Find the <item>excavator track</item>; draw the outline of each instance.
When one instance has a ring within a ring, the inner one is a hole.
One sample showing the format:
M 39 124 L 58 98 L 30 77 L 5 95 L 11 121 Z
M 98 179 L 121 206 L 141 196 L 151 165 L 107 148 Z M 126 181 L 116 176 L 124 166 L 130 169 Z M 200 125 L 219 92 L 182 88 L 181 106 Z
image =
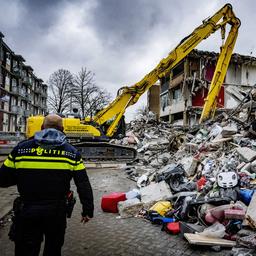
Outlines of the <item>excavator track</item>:
M 100 162 L 116 161 L 121 162 L 130 162 L 136 159 L 137 153 L 136 149 L 129 147 L 117 145 L 105 142 L 80 142 L 82 143 L 77 143 L 73 144 L 79 151 L 81 153 L 82 157 L 85 161 Z
M 137 153 L 136 149 L 129 147 L 117 145 L 105 142 L 81 142 L 79 143 L 73 143 L 74 146 L 78 149 L 81 154 L 83 159 L 86 161 L 91 162 L 104 162 L 102 163 L 109 162 L 130 162 L 136 159 Z M 15 145 L 9 146 L 2 146 L 1 144 L 0 149 L 0 156 L 3 157 L 7 157 L 7 156 L 12 150 Z

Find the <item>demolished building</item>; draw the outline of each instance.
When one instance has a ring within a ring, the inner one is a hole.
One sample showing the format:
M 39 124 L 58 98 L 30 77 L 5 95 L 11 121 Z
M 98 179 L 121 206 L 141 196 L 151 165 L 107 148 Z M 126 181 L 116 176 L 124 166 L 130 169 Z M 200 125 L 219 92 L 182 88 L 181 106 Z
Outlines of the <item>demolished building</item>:
M 148 104 L 149 110 L 157 114 L 162 121 L 177 122 L 184 125 L 192 125 L 198 122 L 204 104 L 204 100 L 207 95 L 209 86 L 213 76 L 219 53 L 204 51 L 194 50 L 171 71 L 170 75 L 163 77 L 160 81 L 159 96 L 155 95 L 157 91 L 157 86 L 155 86 L 155 92 L 148 95 Z M 217 103 L 218 111 L 228 111 L 239 105 L 239 102 L 245 93 L 255 84 L 256 78 L 256 58 L 251 56 L 246 56 L 234 53 L 232 56 L 230 64 L 226 75 L 225 80 L 218 97 Z M 157 97 L 160 101 L 153 101 L 150 97 Z

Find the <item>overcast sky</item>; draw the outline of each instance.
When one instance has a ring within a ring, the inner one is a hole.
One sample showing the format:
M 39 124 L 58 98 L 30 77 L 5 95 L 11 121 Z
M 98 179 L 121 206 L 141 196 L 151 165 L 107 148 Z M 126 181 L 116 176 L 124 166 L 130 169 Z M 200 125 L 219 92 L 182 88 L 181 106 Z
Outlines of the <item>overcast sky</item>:
M 34 69 L 36 75 L 47 81 L 50 74 L 60 68 L 64 68 L 76 73 L 84 66 L 96 74 L 96 83 L 100 86 L 105 88 L 115 97 L 117 89 L 125 85 L 131 85 L 139 80 L 147 73 L 164 57 L 187 35 L 206 18 L 212 15 L 227 2 L 222 0 L 80 0 L 0 0 L 0 30 L 5 36 L 5 41 L 17 54 L 21 54 Z M 242 24 L 235 49 L 235 52 L 248 55 L 252 54 L 256 57 L 256 30 L 255 25 L 256 1 L 250 0 L 232 0 L 231 3 L 237 16 L 241 19 Z M 219 51 L 220 41 L 220 34 L 216 32 L 217 35 L 210 37 L 200 45 L 198 49 Z M 134 106 L 125 111 L 129 120 L 134 113 L 136 108 L 147 102 L 145 96 Z

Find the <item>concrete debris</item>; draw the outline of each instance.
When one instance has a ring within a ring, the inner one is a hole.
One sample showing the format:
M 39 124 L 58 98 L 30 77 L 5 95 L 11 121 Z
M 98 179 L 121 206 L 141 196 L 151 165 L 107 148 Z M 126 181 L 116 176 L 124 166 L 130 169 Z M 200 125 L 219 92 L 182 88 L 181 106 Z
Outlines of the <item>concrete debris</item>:
M 235 135 L 238 131 L 236 126 L 234 124 L 233 126 L 231 125 L 227 126 L 226 126 L 222 128 L 221 134 L 223 138 L 227 138 L 233 136 L 231 135 Z
M 190 157 L 185 157 L 180 160 L 180 164 L 182 164 L 185 172 L 185 174 L 188 178 L 189 177 L 195 174 L 195 173 L 197 166 L 198 162 L 197 159 L 192 156 L 188 156 Z
M 118 211 L 121 217 L 124 218 L 132 217 L 136 215 L 143 207 L 143 203 L 137 198 L 132 198 L 134 199 L 127 199 L 126 201 L 122 201 L 118 202 Z
M 254 249 L 249 249 L 241 247 L 233 247 L 229 255 L 232 256 L 252 256 L 256 254 L 256 250 Z
M 162 181 L 158 183 L 152 183 L 149 185 L 143 188 L 141 188 L 140 192 L 141 196 L 141 200 L 143 204 L 147 204 L 148 205 L 152 204 L 151 206 L 156 202 L 162 200 L 166 200 L 172 197 L 172 193 L 169 186 L 168 185 L 165 181 Z
M 256 159 L 256 151 L 251 149 L 247 147 L 238 147 L 237 150 L 237 152 L 242 159 L 243 160 L 248 163 L 249 162 L 251 162 Z
M 238 237 L 237 240 L 237 245 L 241 247 L 245 247 L 249 249 L 255 249 L 256 247 L 256 235 L 254 234 L 252 235 L 242 237 Z
M 126 139 L 111 142 L 126 145 L 133 146 L 137 149 L 138 155 L 136 161 L 125 168 L 127 177 L 137 182 L 137 186 L 140 190 L 136 196 L 131 215 L 135 215 L 140 206 L 144 207 L 137 215 L 144 218 L 155 224 L 162 224 L 162 230 L 168 231 L 167 223 L 173 223 L 179 233 L 179 223 L 189 231 L 188 233 L 193 232 L 189 225 L 193 224 L 199 225 L 201 230 L 205 230 L 204 235 L 182 233 L 191 243 L 211 245 L 219 249 L 224 246 L 234 246 L 237 240 L 238 250 L 233 249 L 234 255 L 241 249 L 250 250 L 255 247 L 256 214 L 256 193 L 253 193 L 256 189 L 256 121 L 241 107 L 224 114 L 217 116 L 215 121 L 206 122 L 200 126 L 189 127 L 175 126 L 169 123 L 156 121 L 153 117 L 143 116 L 138 117 L 128 125 L 129 132 L 127 136 L 135 139 Z M 158 212 L 150 211 L 150 206 L 162 200 L 170 201 L 171 209 L 162 216 Z M 121 205 L 120 212 L 121 216 L 127 216 L 123 209 L 127 209 L 125 201 L 118 203 Z M 242 235 L 243 230 L 251 229 L 252 234 Z M 133 207 L 133 202 L 129 198 L 127 207 Z

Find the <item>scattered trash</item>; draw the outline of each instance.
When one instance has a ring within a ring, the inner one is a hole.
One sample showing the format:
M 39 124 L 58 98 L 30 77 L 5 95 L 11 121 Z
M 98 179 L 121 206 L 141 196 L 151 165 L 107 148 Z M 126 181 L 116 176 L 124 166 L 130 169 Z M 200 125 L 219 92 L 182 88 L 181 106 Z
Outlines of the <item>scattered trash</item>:
M 255 249 L 256 247 L 256 235 L 254 234 L 252 235 L 242 237 L 238 237 L 237 241 L 237 245 L 241 247 L 245 247 L 251 249 Z
M 128 199 L 125 201 L 119 201 L 118 204 L 118 211 L 121 217 L 124 218 L 133 217 L 143 208 L 143 204 L 141 202 L 138 198 L 134 198 L 132 199 Z
M 168 185 L 165 181 L 162 181 L 158 183 L 152 183 L 149 185 L 145 187 L 141 188 L 140 192 L 141 196 L 141 200 L 143 204 L 147 204 L 149 207 L 153 205 L 155 202 L 168 199 L 172 197 L 172 193 L 169 186 Z
M 213 225 L 207 228 L 205 228 L 203 232 L 199 233 L 200 235 L 208 237 L 217 238 L 223 238 L 225 234 L 225 226 L 218 222 L 215 222 Z
M 126 198 L 127 200 L 132 199 L 139 198 L 140 196 L 139 190 L 135 189 L 134 189 L 130 191 L 126 193 L 125 192 Z
M 175 235 L 180 233 L 180 223 L 178 222 L 171 222 L 173 223 L 168 223 L 166 226 L 166 230 L 167 232 Z
M 215 121 L 210 121 L 200 126 L 190 127 L 175 126 L 165 122 L 157 122 L 153 116 L 139 116 L 128 125 L 127 138 L 111 141 L 115 143 L 133 146 L 138 150 L 138 157 L 135 162 L 127 166 L 124 170 L 128 178 L 135 181 L 139 189 L 126 192 L 127 201 L 119 202 L 118 206 L 120 217 L 135 216 L 147 219 L 153 224 L 162 225 L 162 229 L 171 234 L 181 233 L 191 244 L 211 246 L 212 250 L 219 251 L 223 247 L 234 247 L 231 253 L 238 255 L 238 251 L 256 249 L 256 193 L 254 193 L 256 186 L 256 121 L 250 119 L 245 110 L 233 112 L 237 115 L 227 113 L 217 116 Z M 247 232 L 250 229 L 252 233 Z
M 150 208 L 149 211 L 154 211 L 158 213 L 159 215 L 164 216 L 165 216 L 166 213 L 172 209 L 172 206 L 170 202 L 168 201 L 159 201 Z
M 185 233 L 184 236 L 188 241 L 190 244 L 197 245 L 217 246 L 224 247 L 232 247 L 236 245 L 236 242 L 225 239 L 209 237 L 206 237 L 199 234 Z
M 117 205 L 119 201 L 124 201 L 126 200 L 126 196 L 125 193 L 119 192 L 120 193 L 115 192 L 107 195 L 103 195 L 102 198 L 101 203 L 101 207 L 103 211 L 108 212 L 117 213 L 118 211 Z

